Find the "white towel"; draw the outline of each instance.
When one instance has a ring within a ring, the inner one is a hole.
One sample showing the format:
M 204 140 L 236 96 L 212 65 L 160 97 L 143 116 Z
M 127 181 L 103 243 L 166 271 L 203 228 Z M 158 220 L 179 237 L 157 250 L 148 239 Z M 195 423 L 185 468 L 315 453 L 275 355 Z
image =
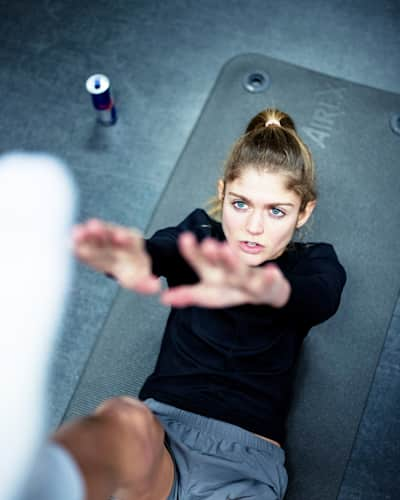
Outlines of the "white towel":
M 5 500 L 12 499 L 17 495 L 28 475 L 36 455 L 45 438 L 44 433 L 46 417 L 46 392 L 50 358 L 59 328 L 66 296 L 71 278 L 72 266 L 70 237 L 76 203 L 74 183 L 65 165 L 51 156 L 42 154 L 12 153 L 0 157 L 0 375 L 1 385 L 0 414 L 0 438 L 1 448 L 0 471 L 0 497 Z

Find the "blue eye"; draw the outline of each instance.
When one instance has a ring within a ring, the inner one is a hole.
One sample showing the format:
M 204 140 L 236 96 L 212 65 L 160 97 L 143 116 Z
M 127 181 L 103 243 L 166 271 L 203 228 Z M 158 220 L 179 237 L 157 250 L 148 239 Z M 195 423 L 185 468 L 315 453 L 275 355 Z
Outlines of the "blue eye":
M 271 212 L 274 217 L 282 217 L 286 214 L 283 211 L 275 207 L 271 209 Z
M 233 204 L 234 207 L 240 210 L 247 208 L 247 204 L 245 202 L 238 200 L 236 201 L 234 201 Z

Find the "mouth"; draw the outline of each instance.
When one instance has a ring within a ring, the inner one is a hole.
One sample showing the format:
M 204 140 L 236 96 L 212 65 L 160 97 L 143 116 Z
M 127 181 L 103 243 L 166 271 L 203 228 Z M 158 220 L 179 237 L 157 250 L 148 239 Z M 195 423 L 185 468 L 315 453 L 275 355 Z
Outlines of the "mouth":
M 261 252 L 265 247 L 262 245 L 256 242 L 250 241 L 240 241 L 239 244 L 240 249 L 244 252 L 250 254 L 257 254 Z

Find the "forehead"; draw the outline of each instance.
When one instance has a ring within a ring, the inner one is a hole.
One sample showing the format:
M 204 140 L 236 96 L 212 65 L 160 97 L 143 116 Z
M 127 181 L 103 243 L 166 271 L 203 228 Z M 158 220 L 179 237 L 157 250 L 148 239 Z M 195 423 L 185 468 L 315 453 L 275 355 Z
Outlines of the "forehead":
M 300 197 L 293 191 L 287 189 L 287 176 L 281 173 L 260 172 L 253 168 L 248 168 L 239 177 L 232 181 L 227 183 L 226 190 L 227 193 L 232 192 L 239 194 L 256 203 L 291 203 L 296 205 L 300 203 Z

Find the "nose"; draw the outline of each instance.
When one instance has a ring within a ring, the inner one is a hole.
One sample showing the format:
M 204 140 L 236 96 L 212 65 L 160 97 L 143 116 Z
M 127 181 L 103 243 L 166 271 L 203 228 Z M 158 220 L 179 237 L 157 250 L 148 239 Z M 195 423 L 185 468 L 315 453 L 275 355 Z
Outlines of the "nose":
M 249 214 L 246 223 L 246 229 L 250 234 L 255 235 L 259 235 L 263 233 L 264 231 L 264 227 L 263 214 L 260 212 L 254 211 L 250 213 Z

